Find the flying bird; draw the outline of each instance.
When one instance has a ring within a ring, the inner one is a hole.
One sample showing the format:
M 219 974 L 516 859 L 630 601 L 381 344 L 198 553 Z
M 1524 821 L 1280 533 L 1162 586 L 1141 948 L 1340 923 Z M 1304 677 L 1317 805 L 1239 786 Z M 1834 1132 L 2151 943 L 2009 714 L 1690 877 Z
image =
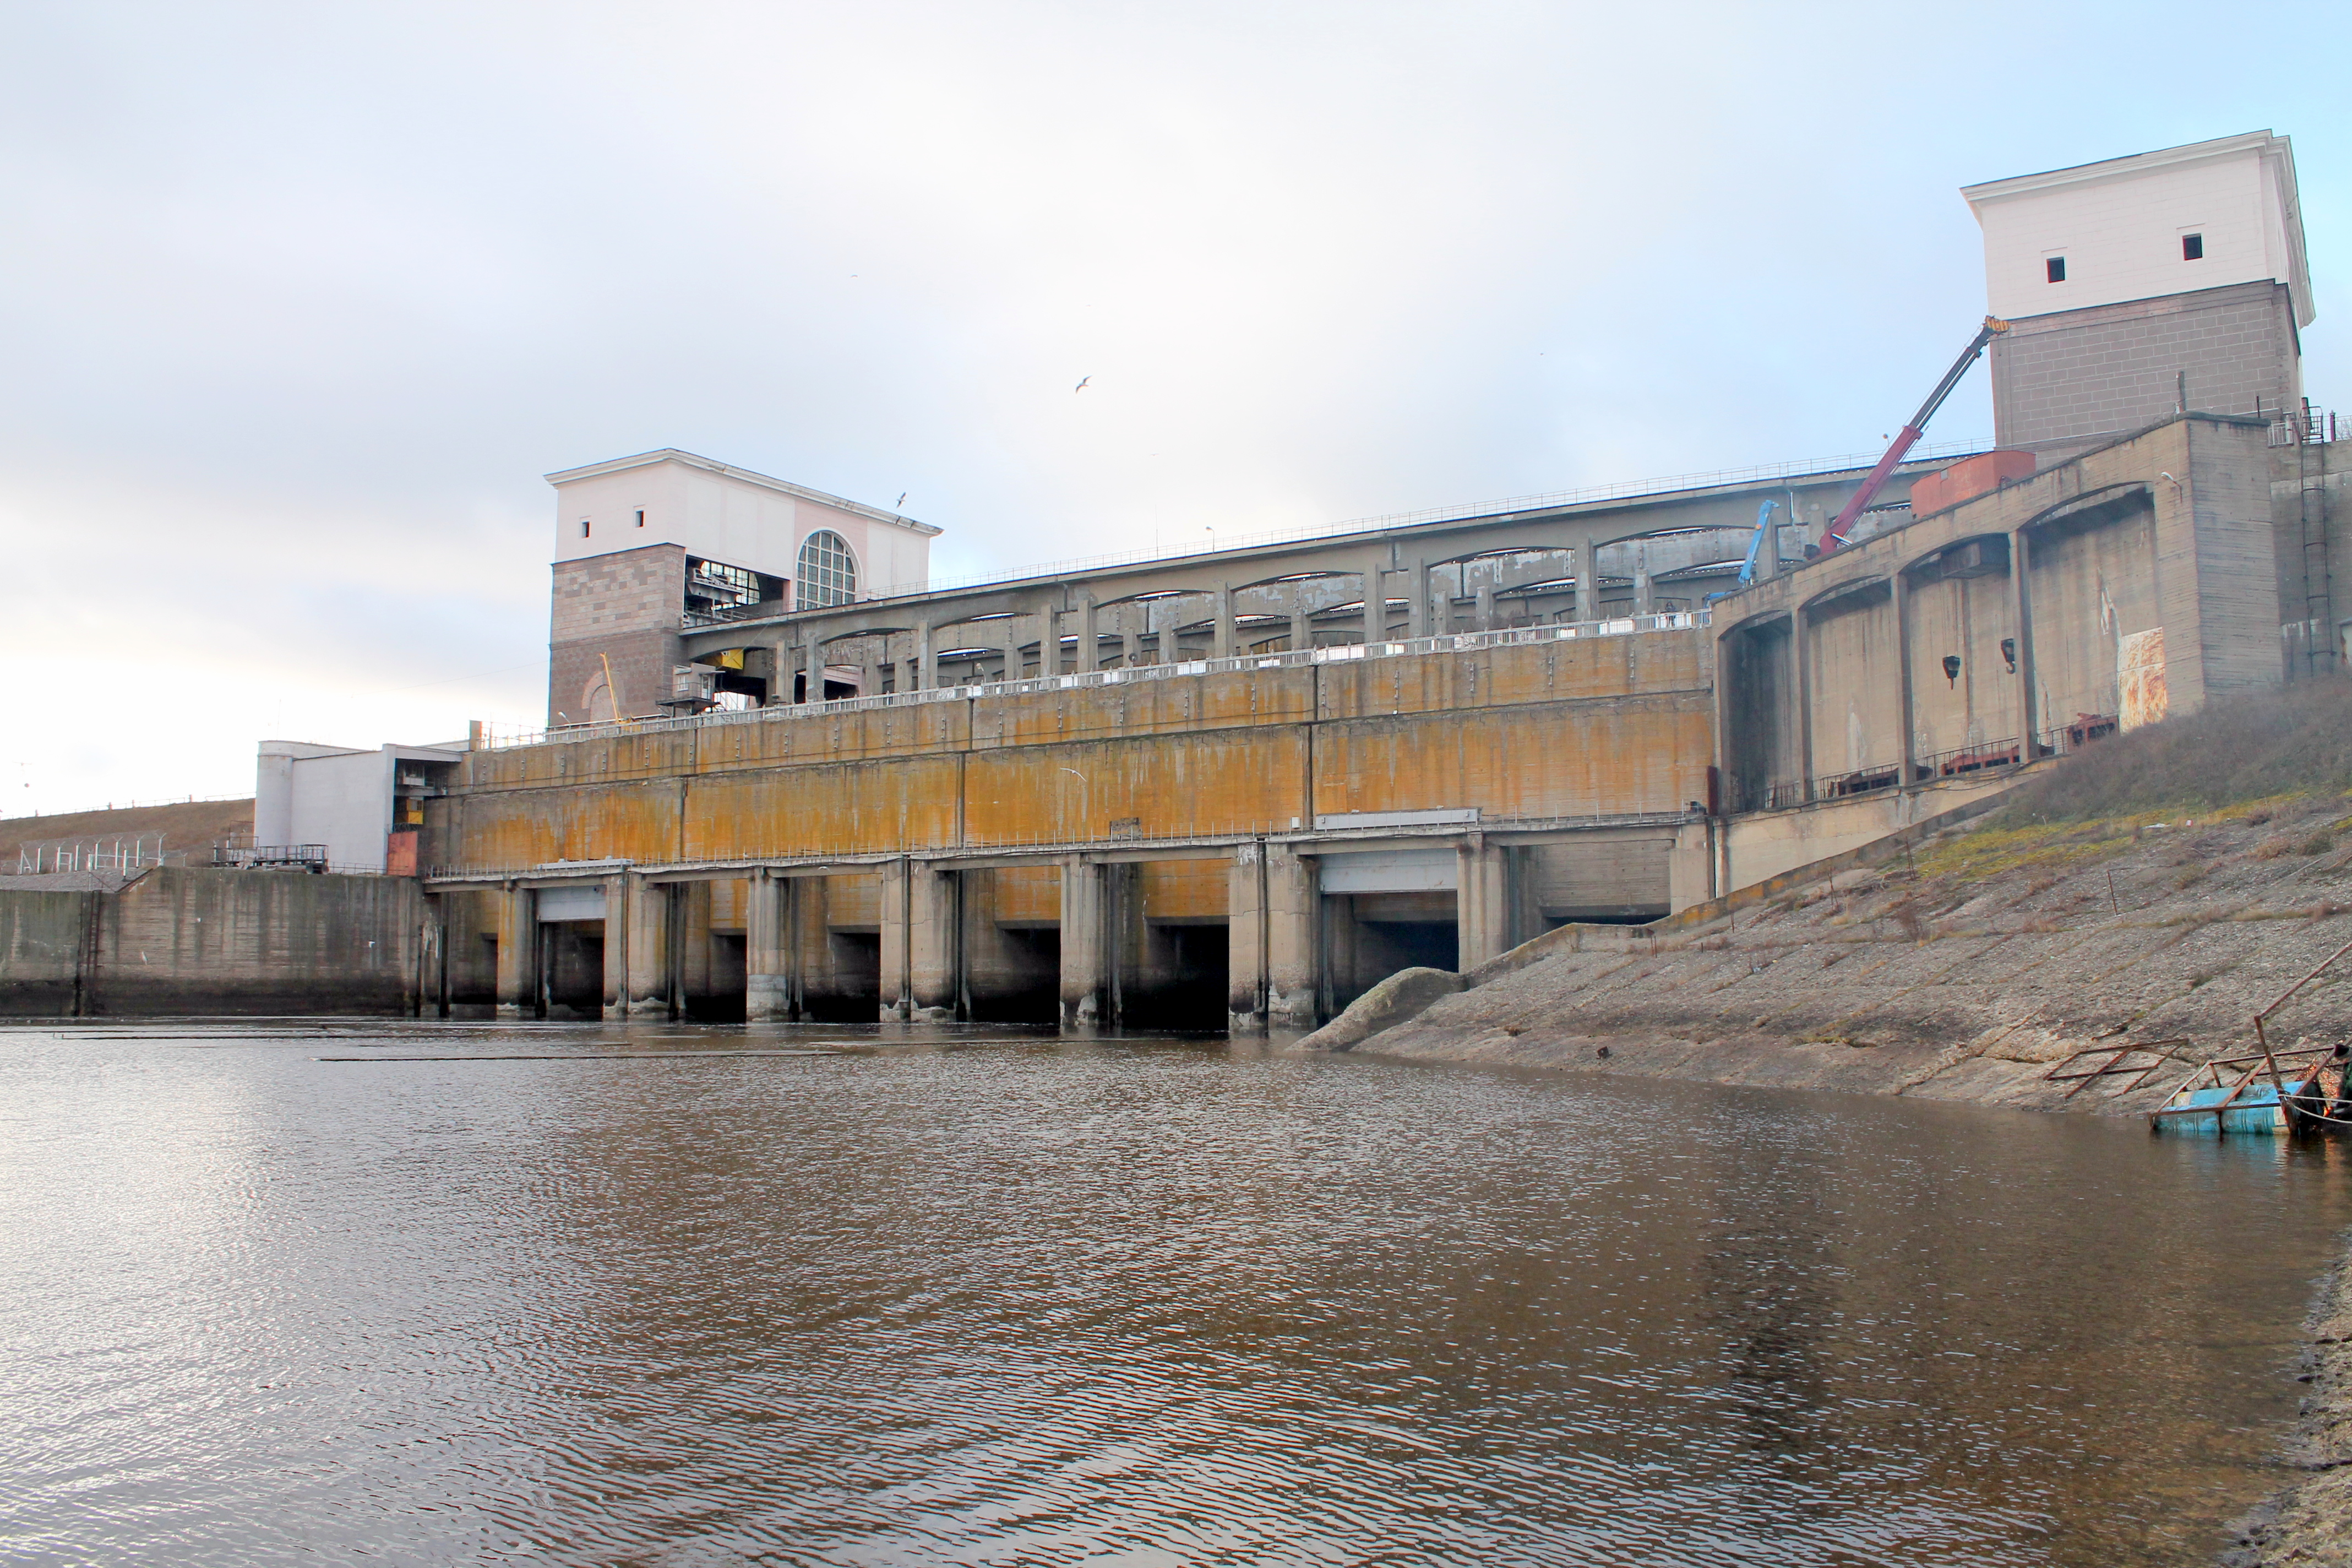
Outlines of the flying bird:
M 1092 379 L 1088 374 L 1080 381 L 1074 389 L 1074 393 L 1083 391 Z
M 902 492 L 894 504 L 894 511 L 898 507 L 902 506 L 908 492 Z

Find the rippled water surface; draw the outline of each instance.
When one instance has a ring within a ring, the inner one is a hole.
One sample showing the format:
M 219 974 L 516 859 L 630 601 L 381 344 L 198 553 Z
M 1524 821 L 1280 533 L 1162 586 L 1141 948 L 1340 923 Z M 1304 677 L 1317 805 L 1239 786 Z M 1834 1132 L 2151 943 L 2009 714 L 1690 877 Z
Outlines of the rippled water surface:
M 2210 1561 L 2224 1522 L 2284 1479 L 2265 1460 L 2293 1408 L 2293 1334 L 2347 1213 L 2336 1150 L 2150 1138 L 2137 1125 L 1898 1102 L 1285 1057 L 1172 1040 L 1082 1045 L 1002 1034 L 270 1025 L 0 1030 L 0 1559 L 11 1563 L 1055 1563 L 2099 1564 Z M 838 1046 L 835 1054 L 573 1059 L 593 1053 Z

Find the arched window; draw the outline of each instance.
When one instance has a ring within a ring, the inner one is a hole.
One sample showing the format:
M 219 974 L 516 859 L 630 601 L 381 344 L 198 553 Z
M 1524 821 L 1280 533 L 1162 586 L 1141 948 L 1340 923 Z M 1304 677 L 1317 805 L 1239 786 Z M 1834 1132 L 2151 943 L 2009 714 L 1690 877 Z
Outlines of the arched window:
M 856 586 L 856 568 L 846 542 L 833 531 L 818 531 L 809 535 L 799 551 L 794 595 L 795 608 L 814 608 L 847 604 L 855 600 Z

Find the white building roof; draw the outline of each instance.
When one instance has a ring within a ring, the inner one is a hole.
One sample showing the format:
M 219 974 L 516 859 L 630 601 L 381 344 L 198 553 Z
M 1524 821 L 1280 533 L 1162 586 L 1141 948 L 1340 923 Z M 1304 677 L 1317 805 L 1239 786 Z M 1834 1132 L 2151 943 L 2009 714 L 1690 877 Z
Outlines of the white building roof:
M 634 468 L 672 461 L 728 479 L 771 489 L 780 494 L 844 510 L 873 521 L 900 527 L 926 536 L 937 536 L 941 529 L 849 500 L 674 448 L 667 448 L 547 474 L 546 481 L 559 488 L 576 481 L 605 477 Z

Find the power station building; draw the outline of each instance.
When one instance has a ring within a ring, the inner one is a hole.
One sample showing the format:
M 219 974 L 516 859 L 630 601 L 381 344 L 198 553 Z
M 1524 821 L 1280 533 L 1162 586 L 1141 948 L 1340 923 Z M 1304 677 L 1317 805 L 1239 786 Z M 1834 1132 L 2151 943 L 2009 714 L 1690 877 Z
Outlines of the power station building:
M 417 850 L 436 916 L 423 990 L 430 1005 L 556 1015 L 1038 1020 L 1304 1028 L 1406 963 L 1467 969 L 1564 921 L 1644 922 L 1997 793 L 2036 763 L 2205 701 L 2336 670 L 2348 625 L 2333 583 L 2352 563 L 2332 528 L 2348 500 L 2332 422 L 2302 401 L 2299 332 L 2314 320 L 2288 142 L 2263 132 L 1967 188 L 1985 237 L 1998 451 L 1899 464 L 1841 548 L 1820 548 L 1868 466 L 1759 470 L 936 590 L 927 585 L 929 526 L 675 450 L 559 472 L 548 730 L 467 747 L 423 798 Z

